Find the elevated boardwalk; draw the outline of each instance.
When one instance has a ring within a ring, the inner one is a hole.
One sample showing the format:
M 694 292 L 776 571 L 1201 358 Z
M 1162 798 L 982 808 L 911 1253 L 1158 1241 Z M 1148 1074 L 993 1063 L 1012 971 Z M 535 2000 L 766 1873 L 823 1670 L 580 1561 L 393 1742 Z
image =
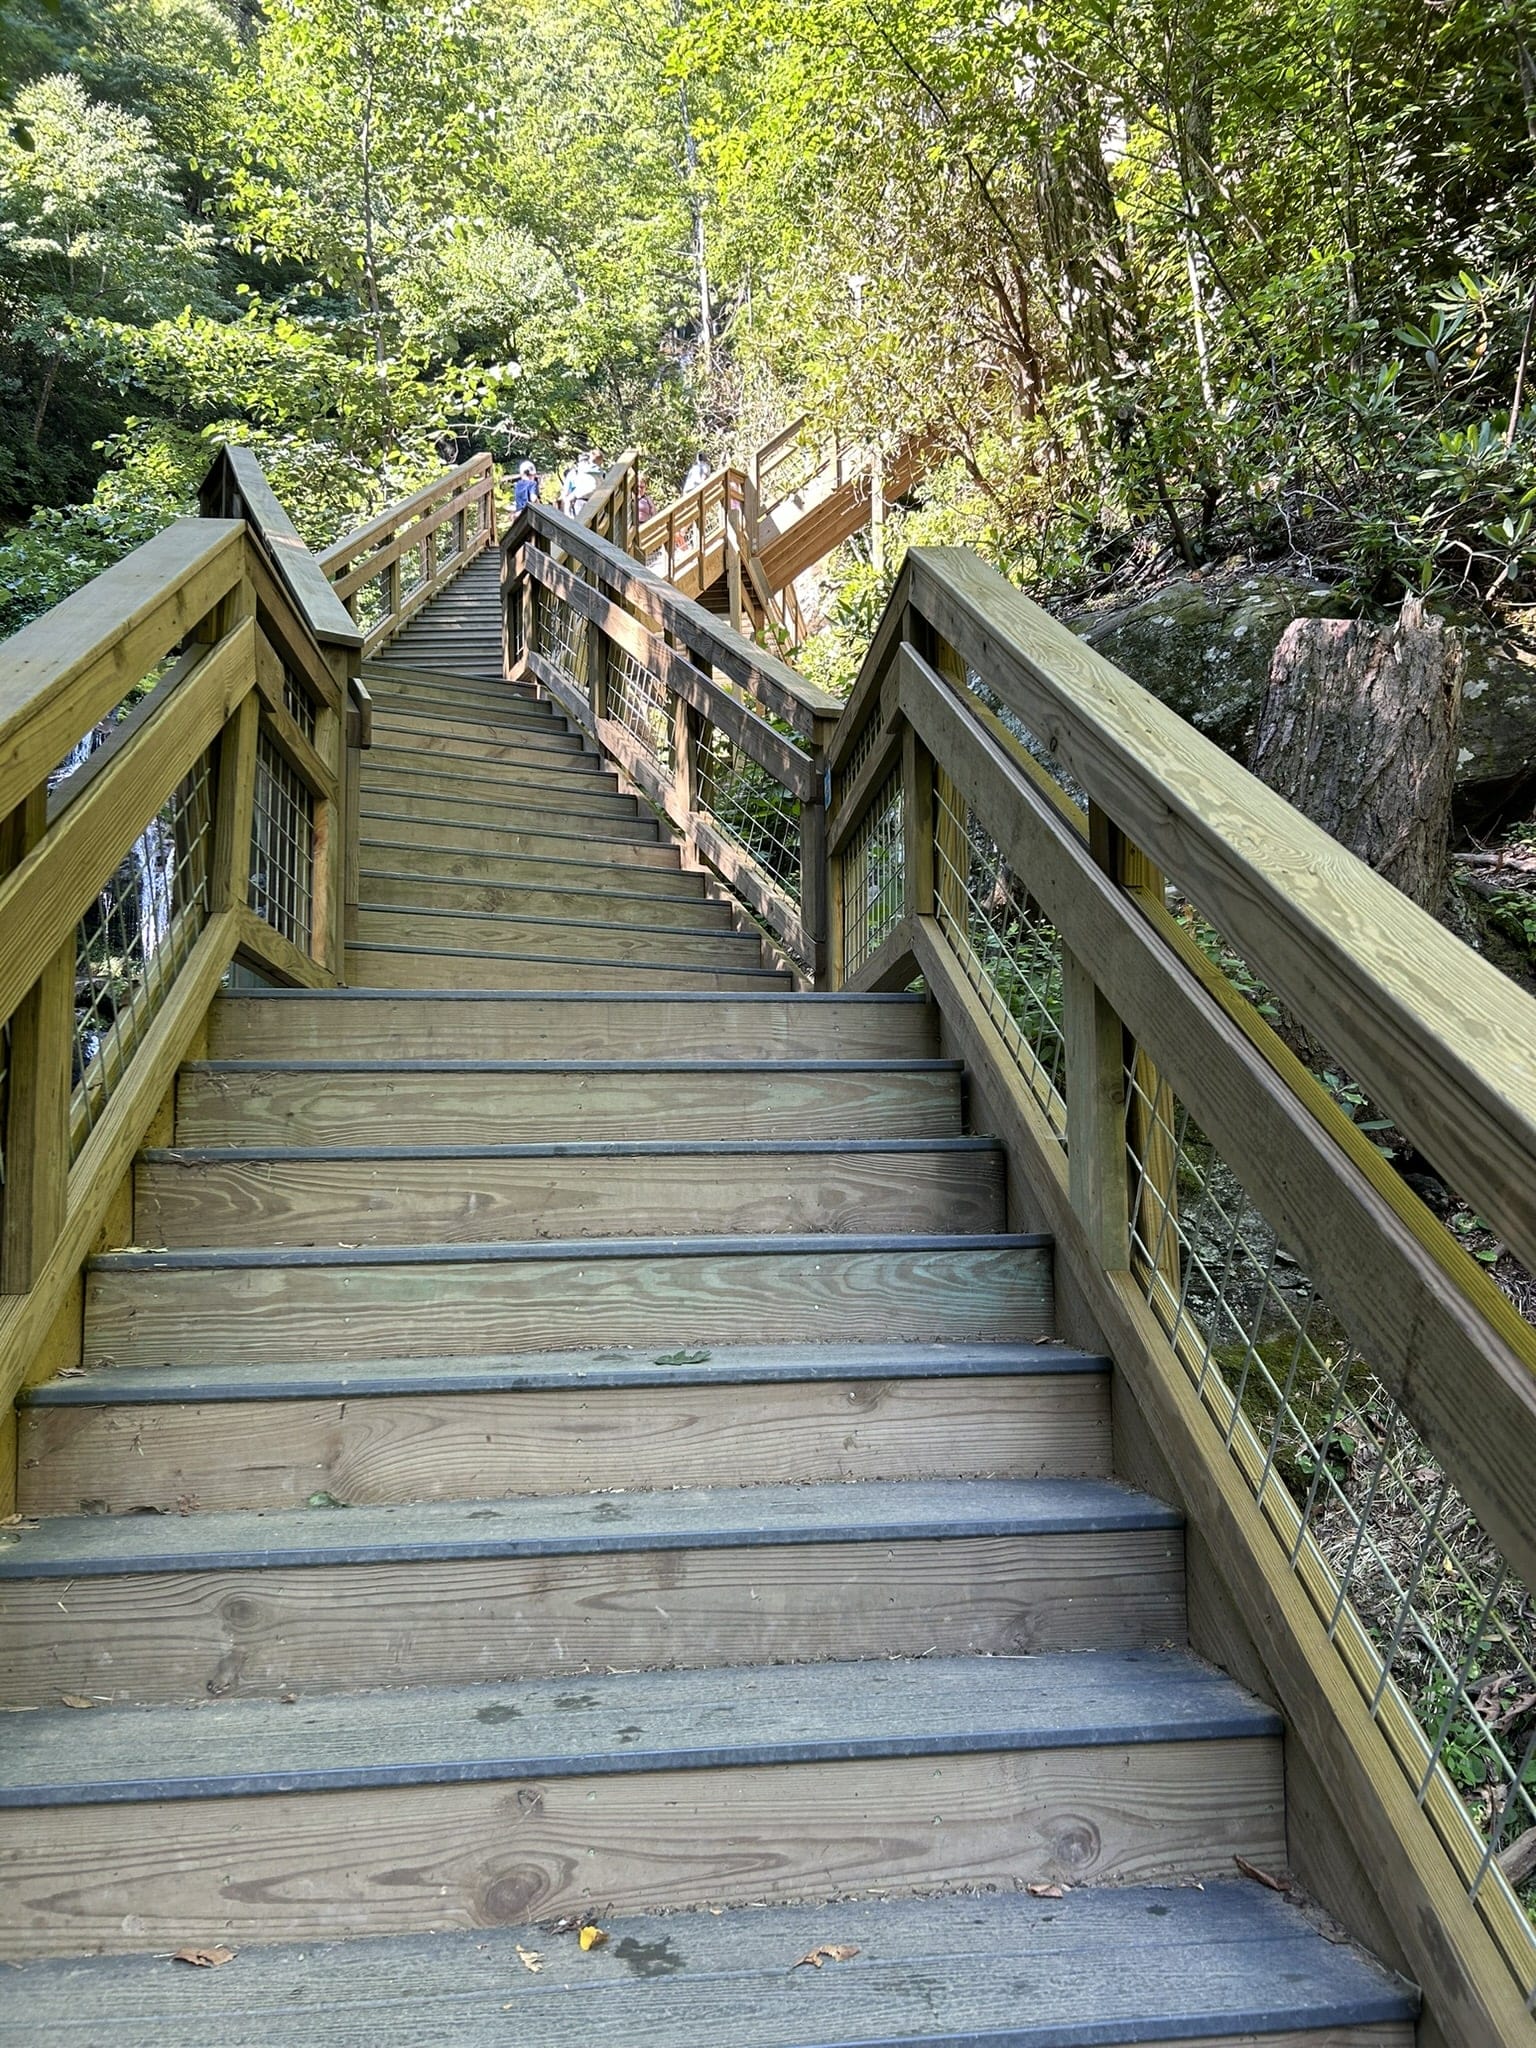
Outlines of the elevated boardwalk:
M 1266 1197 L 1331 1160 L 1331 1221 L 1286 1218 L 1310 1271 L 1353 1313 L 1351 1272 L 1400 1385 L 1381 1175 L 1193 960 L 1157 887 L 1111 884 L 1070 798 L 974 701 L 964 675 L 987 656 L 919 564 L 892 618 L 938 618 L 924 653 L 888 623 L 845 712 L 601 537 L 538 512 L 489 545 L 478 471 L 369 530 L 326 573 L 392 575 L 384 623 L 336 636 L 344 700 L 316 667 L 312 750 L 330 793 L 280 811 L 275 778 L 215 855 L 243 986 L 206 985 L 19 1413 L 18 1520 L 0 1532 L 0 2043 L 113 2041 L 127 2048 L 1428 2048 L 1530 2042 L 1517 1928 L 1466 1894 L 1442 1834 L 1450 1808 L 1416 1797 L 1240 1464 L 1250 1426 L 1194 1354 L 1182 1122 L 1158 1103 L 1174 1083 Z M 1511 1317 L 1471 1329 L 1488 1291 L 1418 1268 L 1419 1356 L 1451 1357 L 1460 1397 L 1503 1407 L 1503 1440 L 1429 1417 L 1447 1465 L 1522 1565 L 1531 1395 Z M 229 714 L 305 763 L 305 714 L 254 678 Z M 313 875 L 309 923 L 283 935 L 275 870 Z M 255 578 L 255 631 L 311 631 Z M 1051 927 L 1015 896 L 1008 858 L 1030 860 Z M 218 802 L 239 802 L 239 738 L 218 760 Z M 420 596 L 398 574 L 407 546 L 431 573 Z

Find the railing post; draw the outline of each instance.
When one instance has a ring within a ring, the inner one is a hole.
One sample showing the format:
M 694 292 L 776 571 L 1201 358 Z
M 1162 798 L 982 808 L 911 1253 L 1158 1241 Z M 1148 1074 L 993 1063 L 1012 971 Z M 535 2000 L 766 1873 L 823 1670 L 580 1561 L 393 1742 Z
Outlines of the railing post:
M 594 620 L 584 620 L 580 629 L 583 637 L 588 696 L 595 729 L 608 715 L 608 640 Z
M 820 716 L 814 718 L 811 751 L 813 795 L 801 803 L 801 922 L 808 950 L 812 986 L 820 991 L 835 985 L 837 935 L 833 880 L 828 854 L 827 816 L 828 774 L 825 754 L 837 720 Z
M 261 704 L 254 688 L 242 701 L 225 726 L 220 742 L 215 819 L 214 856 L 211 883 L 214 910 L 243 908 L 249 904 L 251 833 Z
M 1064 1069 L 1069 1197 L 1097 1262 L 1110 1272 L 1124 1270 L 1128 1264 L 1129 1189 L 1128 1185 L 1124 1032 L 1118 1016 L 1100 992 L 1090 973 L 1064 943 L 1061 950 Z
M 0 1294 L 23 1294 L 35 1285 L 62 1230 L 66 1216 L 70 1159 L 70 1123 L 77 941 L 73 928 L 10 1019 L 9 1073 L 4 1144 L 5 1183 L 0 1218 Z M 47 785 L 35 789 L 0 827 L 0 873 L 13 869 L 42 838 L 46 825 Z
M 423 589 L 430 590 L 437 574 L 437 547 L 438 529 L 433 527 L 423 535 L 422 548 Z

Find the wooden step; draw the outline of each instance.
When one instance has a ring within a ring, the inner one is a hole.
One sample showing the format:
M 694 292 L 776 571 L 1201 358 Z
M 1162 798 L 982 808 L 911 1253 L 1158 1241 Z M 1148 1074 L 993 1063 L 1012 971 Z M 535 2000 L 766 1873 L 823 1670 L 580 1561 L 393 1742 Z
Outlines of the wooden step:
M 466 739 L 491 744 L 523 737 L 542 737 L 570 732 L 569 726 L 551 703 L 521 696 L 451 690 L 445 685 L 439 689 L 420 688 L 401 693 L 385 692 L 376 701 L 376 716 L 382 728 L 395 735 L 406 732 Z
M 612 921 L 598 914 L 579 921 L 570 917 L 543 917 L 532 901 L 519 905 L 516 914 L 494 910 L 459 910 L 449 907 L 377 905 L 366 899 L 356 908 L 353 947 L 373 945 L 420 952 L 456 951 L 529 960 L 591 959 L 603 965 L 683 965 L 756 970 L 763 966 L 761 942 L 701 914 L 691 925 L 670 922 L 657 928 L 636 920 Z
M 987 1139 L 944 1140 L 559 1142 L 543 1145 L 258 1149 L 156 1150 L 141 1155 L 135 1171 L 134 1240 L 143 1246 L 193 1246 L 454 1243 L 582 1236 L 804 1233 L 866 1231 L 976 1234 L 1005 1227 L 1003 1154 Z
M 413 778 L 370 768 L 365 761 L 360 800 L 364 814 L 377 816 L 382 809 L 412 809 L 438 820 L 450 835 L 458 824 L 518 828 L 523 820 L 533 815 L 607 825 L 611 821 L 626 823 L 639 819 L 637 798 L 617 791 L 616 780 L 603 774 L 567 788 L 570 778 L 509 775 L 492 788 L 454 783 L 455 778 L 426 772 Z
M 704 876 L 696 871 L 682 871 L 675 846 L 660 849 L 673 855 L 670 865 L 629 860 L 609 862 L 587 857 L 544 859 L 462 852 L 452 847 L 412 847 L 366 838 L 359 843 L 364 873 L 372 878 L 417 884 L 481 885 L 500 890 L 539 889 L 579 896 L 646 900 L 656 905 L 691 906 L 707 901 Z
M 550 925 L 619 924 L 649 931 L 710 929 L 735 935 L 729 906 L 704 896 L 703 877 L 694 874 L 670 876 L 654 888 L 646 877 L 621 869 L 606 884 L 599 873 L 583 866 L 574 876 L 581 886 L 556 886 L 530 879 L 502 881 L 405 872 L 389 872 L 365 865 L 359 874 L 362 900 L 376 907 L 525 915 Z
M 0 1674 L 12 1706 L 47 1707 L 62 1693 L 137 1703 L 478 1682 L 570 1672 L 911 1655 L 1140 1648 L 1183 1639 L 1183 1537 L 1174 1511 L 1104 1481 L 976 1479 L 635 1492 L 221 1513 L 50 1518 L 0 1553 Z
M 398 730 L 376 712 L 374 745 L 368 750 L 368 764 L 375 769 L 406 767 L 418 772 L 463 773 L 475 779 L 498 779 L 503 767 L 553 774 L 591 774 L 601 771 L 604 762 L 596 752 L 585 750 L 579 734 L 555 729 L 526 734 L 513 727 L 498 742 L 459 737 L 450 730 L 435 732 Z
M 118 1368 L 45 1383 L 21 1410 L 20 1505 L 25 1514 L 126 1513 L 138 1508 L 218 1510 L 300 1506 L 321 1491 L 347 1504 L 568 1493 L 624 1486 L 726 1486 L 912 1478 L 1108 1476 L 1109 1442 L 1108 1360 L 1059 1345 L 708 1347 L 672 1354 L 562 1353 L 506 1357 L 378 1361 L 366 1366 L 266 1365 L 256 1389 L 245 1367 Z
M 178 1078 L 175 1140 L 178 1147 L 291 1145 L 551 1143 L 632 1140 L 862 1139 L 959 1136 L 962 1069 L 957 1061 L 638 1061 L 338 1060 L 187 1062 Z
M 516 801 L 526 789 L 543 789 L 585 801 L 615 792 L 617 779 L 595 754 L 566 751 L 490 760 L 478 749 L 463 758 L 421 752 L 402 739 L 400 746 L 376 745 L 366 757 L 365 778 L 383 786 L 419 791 L 441 791 L 477 801 L 499 802 L 503 792 L 517 792 Z
M 1051 1900 L 1016 1891 L 867 1901 L 604 1918 L 608 1943 L 584 1955 L 574 1926 L 556 1937 L 545 1926 L 241 1949 L 238 1985 L 227 1970 L 169 1970 L 159 1958 L 105 1956 L 31 1965 L 9 1975 L 0 2039 L 9 2048 L 74 2048 L 109 2039 L 113 2048 L 204 2048 L 238 2039 L 242 2048 L 371 2048 L 408 2041 L 412 2048 L 691 2048 L 809 2048 L 877 2042 L 908 2048 L 1126 2048 L 1152 2040 L 1228 2048 L 1262 2037 L 1266 2048 L 1413 2048 L 1417 2002 L 1410 1989 L 1351 1946 L 1323 1935 L 1298 1908 L 1253 1883 L 1211 1882 L 1201 1886 L 1076 1887 Z M 793 1964 L 830 1940 L 852 1953 L 817 1970 Z
M 698 995 L 562 996 L 431 993 L 412 996 L 345 990 L 259 989 L 221 994 L 209 1014 L 209 1050 L 216 1061 L 315 1058 L 588 1060 L 626 1058 L 636 1061 L 717 1059 L 726 1050 L 738 1061 L 927 1059 L 938 1053 L 937 1012 L 922 997 L 909 995 Z M 634 885 L 652 888 L 659 877 L 649 874 Z M 837 1135 L 836 1131 L 787 1133 L 769 1135 Z
M 173 1361 L 240 1362 L 327 1356 L 338 1359 L 557 1348 L 579 1330 L 587 1344 L 680 1347 L 756 1341 L 768 1330 L 784 1341 L 837 1342 L 854 1330 L 869 1341 L 1038 1341 L 1053 1334 L 1049 1245 L 1041 1237 L 785 1236 L 766 1238 L 589 1239 L 532 1244 L 105 1254 L 93 1263 L 87 1276 L 84 1356 L 123 1365 Z
M 674 874 L 680 872 L 680 850 L 675 841 L 660 839 L 654 828 L 618 837 L 610 827 L 599 834 L 577 828 L 569 819 L 545 829 L 507 831 L 456 826 L 452 830 L 410 812 L 361 819 L 360 846 L 366 852 L 374 847 L 407 848 L 431 857 L 434 865 L 469 858 L 494 861 L 543 860 L 574 861 L 598 878 L 618 865 Z
M 1177 1656 L 1088 1653 L 1070 1657 L 896 1661 L 696 1673 L 594 1674 L 418 1693 L 408 1707 L 392 1692 L 326 1699 L 216 1701 L 203 1707 L 21 1715 L 0 1757 L 0 1777 L 16 1807 L 0 1889 L 7 1955 L 134 1947 L 162 1952 L 210 1935 L 228 1943 L 419 1931 L 708 1902 L 719 1907 L 851 1891 L 1229 1876 L 1234 1855 L 1274 1867 L 1286 1853 L 1278 1721 L 1226 1679 Z
M 383 990 L 552 991 L 568 990 L 586 993 L 621 993 L 628 990 L 667 992 L 790 989 L 789 973 L 749 967 L 723 967 L 682 962 L 630 963 L 595 953 L 559 959 L 546 955 L 506 955 L 445 948 L 399 947 L 369 943 L 349 948 L 346 960 L 347 981 L 356 986 Z
M 544 798 L 515 805 L 446 804 L 438 800 L 374 789 L 365 780 L 360 801 L 362 836 L 397 838 L 402 830 L 422 832 L 426 843 L 509 854 L 548 850 L 538 842 L 557 836 L 577 845 L 612 842 L 660 843 L 655 818 L 614 807 L 600 815 L 591 808 Z

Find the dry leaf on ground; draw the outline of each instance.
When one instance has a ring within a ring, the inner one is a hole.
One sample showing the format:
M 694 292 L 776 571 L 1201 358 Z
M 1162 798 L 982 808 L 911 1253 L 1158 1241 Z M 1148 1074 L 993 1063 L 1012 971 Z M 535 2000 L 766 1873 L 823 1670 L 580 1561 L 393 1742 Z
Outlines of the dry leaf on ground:
M 1065 1887 L 1059 1884 L 1042 1882 L 1026 1884 L 1026 1891 L 1032 1897 L 1047 1899 L 1061 1899 L 1065 1894 Z
M 1240 1855 L 1234 1855 L 1234 1863 L 1244 1875 L 1277 1893 L 1286 1894 L 1290 1889 L 1289 1883 L 1261 1869 Z
M 201 1968 L 212 1968 L 221 1966 L 233 1960 L 236 1952 L 221 1945 L 206 1947 L 189 1947 L 175 1952 L 171 1959 L 178 1962 Z
M 70 1693 L 60 1694 L 61 1703 L 66 1707 L 78 1710 L 88 1710 L 95 1707 L 96 1702 L 88 1697 Z
M 861 1952 L 856 1945 L 823 1943 L 815 1946 L 799 1958 L 791 1968 L 797 1968 L 808 1965 L 819 1970 L 826 1961 L 840 1962 L 850 1960 Z
M 520 1945 L 516 1945 L 515 1951 L 524 1968 L 534 1974 L 538 1974 L 543 1968 L 542 1957 L 537 1953 L 524 1948 Z
M 588 1924 L 581 1927 L 578 1938 L 580 1948 L 584 1951 L 590 1951 L 604 1945 L 609 1938 L 606 1931 L 593 1924 Z

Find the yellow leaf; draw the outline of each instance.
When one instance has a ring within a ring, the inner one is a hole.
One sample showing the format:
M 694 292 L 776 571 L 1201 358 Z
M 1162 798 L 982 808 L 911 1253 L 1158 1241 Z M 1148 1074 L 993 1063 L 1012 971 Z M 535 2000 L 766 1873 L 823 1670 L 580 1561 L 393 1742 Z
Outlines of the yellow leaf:
M 541 1956 L 518 1945 L 515 1952 L 523 1966 L 531 1973 L 538 1974 L 542 1969 L 543 1965 Z
M 607 1933 L 596 1925 L 588 1924 L 581 1927 L 578 1938 L 580 1948 L 584 1951 L 590 1951 L 604 1945 L 608 1939 Z
M 212 1968 L 221 1966 L 234 1959 L 235 1951 L 221 1945 L 219 1946 L 186 1948 L 173 1953 L 172 1960 L 200 1968 Z
M 826 1961 L 843 1962 L 855 1957 L 861 1952 L 856 1945 L 823 1943 L 815 1946 L 795 1962 L 793 1968 L 809 1965 L 819 1970 Z
M 95 1703 L 92 1699 L 74 1694 L 67 1693 L 60 1695 L 61 1703 L 67 1707 L 78 1710 L 88 1710 L 94 1707 Z

